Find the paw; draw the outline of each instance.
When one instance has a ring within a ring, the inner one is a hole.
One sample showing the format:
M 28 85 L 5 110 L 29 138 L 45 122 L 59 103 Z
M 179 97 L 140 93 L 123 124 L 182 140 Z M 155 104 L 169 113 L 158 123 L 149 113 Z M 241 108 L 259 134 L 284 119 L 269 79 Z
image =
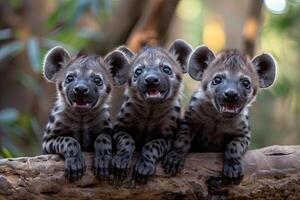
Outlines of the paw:
M 65 160 L 65 176 L 68 180 L 72 181 L 76 181 L 80 179 L 81 179 L 84 174 L 86 170 L 85 162 L 82 154 L 79 154 L 79 155 L 71 157 L 67 157 Z
M 109 165 L 111 158 L 110 160 L 110 156 L 97 155 L 95 156 L 94 171 L 94 175 L 98 178 L 96 179 L 104 180 L 108 180 L 110 176 Z
M 223 174 L 223 181 L 225 185 L 238 185 L 241 181 L 244 175 L 243 174 L 241 163 L 241 162 L 232 161 L 230 162 L 225 160 Z
M 154 175 L 156 170 L 156 168 L 155 163 L 149 162 L 143 160 L 139 160 L 136 164 L 133 170 L 133 172 L 132 176 L 136 183 L 139 184 L 146 184 L 148 181 L 149 177 Z
M 180 173 L 183 169 L 185 158 L 184 160 L 184 155 L 178 153 L 174 151 L 172 151 L 168 153 L 163 160 L 162 165 L 164 169 L 165 173 L 169 174 L 173 176 L 177 174 L 178 173 Z
M 125 180 L 128 174 L 128 169 L 130 166 L 131 156 L 127 155 L 122 156 L 116 155 L 112 158 L 111 165 L 111 170 L 114 176 L 118 181 L 122 181 Z

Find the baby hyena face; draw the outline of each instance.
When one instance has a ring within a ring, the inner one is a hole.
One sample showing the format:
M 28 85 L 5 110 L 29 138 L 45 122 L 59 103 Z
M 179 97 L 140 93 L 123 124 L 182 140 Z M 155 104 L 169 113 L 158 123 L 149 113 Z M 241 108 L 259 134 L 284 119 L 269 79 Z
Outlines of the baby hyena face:
M 182 70 L 178 64 L 170 55 L 163 50 L 159 48 L 144 48 L 146 49 L 139 53 L 133 61 L 131 71 L 129 72 L 130 76 L 129 82 L 130 86 L 130 90 L 137 95 L 138 98 L 145 101 L 149 103 L 160 103 L 173 98 L 177 93 L 181 83 Z
M 102 60 L 97 56 L 80 56 L 74 59 L 69 59 L 69 55 L 65 53 L 65 57 L 59 57 L 54 55 L 46 57 L 51 60 L 46 60 L 45 72 L 45 76 L 49 81 L 53 81 L 56 83 L 59 96 L 64 103 L 77 112 L 82 113 L 87 112 L 98 106 L 98 105 L 103 103 L 106 99 L 110 91 L 110 78 L 109 73 L 104 64 Z M 50 63 L 57 62 L 57 58 L 64 59 L 59 62 L 62 62 L 61 69 L 57 69 Z M 59 49 L 55 49 L 52 51 L 59 51 Z M 53 52 L 49 52 L 50 55 Z
M 233 117 L 238 114 L 254 100 L 259 88 L 264 88 L 269 86 L 273 83 L 275 75 L 275 63 L 272 57 L 268 54 L 263 54 L 253 59 L 252 61 L 245 55 L 236 50 L 229 50 L 220 52 L 215 56 L 206 46 L 202 46 L 197 49 L 191 57 L 189 72 L 192 77 L 197 80 L 202 80 L 202 88 L 205 94 L 211 101 L 217 111 L 221 113 L 226 117 Z M 199 65 L 199 57 L 204 59 Z

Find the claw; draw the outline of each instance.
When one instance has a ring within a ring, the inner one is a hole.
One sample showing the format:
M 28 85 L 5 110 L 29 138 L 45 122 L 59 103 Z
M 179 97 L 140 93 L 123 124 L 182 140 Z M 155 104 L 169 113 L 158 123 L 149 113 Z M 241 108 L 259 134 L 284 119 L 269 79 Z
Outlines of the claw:
M 165 172 L 166 173 L 172 176 L 174 176 L 178 173 L 179 173 L 183 170 L 184 160 L 184 155 L 178 154 L 178 153 L 174 151 L 170 151 L 172 152 L 168 153 L 164 159 L 162 164 Z
M 85 172 L 86 166 L 85 168 L 85 163 L 82 155 L 80 153 L 78 156 L 70 157 L 66 158 L 65 161 L 65 176 L 68 180 L 72 181 L 76 181 L 81 179 Z

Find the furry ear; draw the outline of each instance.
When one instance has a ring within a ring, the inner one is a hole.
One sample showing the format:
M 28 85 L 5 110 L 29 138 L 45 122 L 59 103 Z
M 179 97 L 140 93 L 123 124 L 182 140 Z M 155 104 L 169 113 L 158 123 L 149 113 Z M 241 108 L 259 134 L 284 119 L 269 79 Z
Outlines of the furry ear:
M 115 50 L 107 55 L 104 59 L 104 62 L 108 64 L 110 68 L 110 71 L 113 77 L 113 84 L 116 85 L 121 85 L 125 84 L 128 77 L 128 73 L 130 69 L 130 66 L 125 54 L 118 50 Z
M 188 43 L 183 40 L 179 39 L 177 39 L 170 45 L 169 49 L 169 53 L 173 54 L 176 58 L 176 59 L 179 63 L 181 66 L 183 74 L 187 72 L 187 64 L 189 56 L 192 51 L 192 47 Z
M 201 45 L 194 50 L 191 55 L 188 64 L 188 72 L 191 77 L 196 80 L 201 81 L 204 72 L 210 63 L 215 59 L 215 55 L 214 54 L 209 48 L 204 45 Z
M 135 54 L 134 52 L 133 52 L 127 47 L 123 45 L 123 46 L 118 47 L 117 50 L 118 50 L 125 54 L 125 55 L 128 59 L 129 60 L 133 58 Z
M 260 88 L 266 88 L 272 85 L 275 79 L 276 71 L 276 63 L 274 58 L 269 54 L 264 53 L 260 55 L 259 55 L 252 59 L 252 62 L 255 67 L 257 72 L 259 76 L 259 80 Z
M 48 52 L 45 57 L 44 61 L 43 68 L 44 75 L 47 80 L 51 82 L 54 82 L 56 78 L 57 72 L 59 72 L 63 66 L 63 62 L 70 60 L 70 55 L 67 50 L 66 51 L 63 47 L 57 46 L 48 51 Z

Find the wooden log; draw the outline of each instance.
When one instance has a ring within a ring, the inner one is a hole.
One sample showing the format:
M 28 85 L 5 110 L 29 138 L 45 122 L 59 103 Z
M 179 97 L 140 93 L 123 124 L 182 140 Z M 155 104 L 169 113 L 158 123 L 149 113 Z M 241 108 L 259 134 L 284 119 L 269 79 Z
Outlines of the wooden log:
M 261 149 L 248 151 L 243 159 L 243 167 L 245 176 L 241 184 L 237 186 L 228 186 L 223 188 L 226 193 L 220 194 L 209 194 L 205 183 L 208 177 L 213 176 L 220 176 L 222 169 L 222 159 L 224 155 L 215 153 L 194 153 L 189 155 L 186 162 L 186 166 L 183 173 L 175 177 L 170 177 L 164 174 L 162 169 L 159 163 L 157 169 L 157 175 L 151 179 L 149 183 L 141 186 L 133 184 L 129 179 L 121 184 L 114 184 L 103 181 L 97 181 L 91 170 L 93 154 L 85 154 L 87 166 L 87 172 L 83 178 L 79 181 L 71 183 L 64 178 L 64 163 L 62 159 L 55 155 L 45 155 L 34 157 L 29 157 L 0 160 L 0 199 L 36 200 L 51 199 L 92 199 L 96 200 L 115 199 L 222 199 L 284 199 L 293 200 L 300 199 L 300 145 L 298 146 L 272 146 Z

